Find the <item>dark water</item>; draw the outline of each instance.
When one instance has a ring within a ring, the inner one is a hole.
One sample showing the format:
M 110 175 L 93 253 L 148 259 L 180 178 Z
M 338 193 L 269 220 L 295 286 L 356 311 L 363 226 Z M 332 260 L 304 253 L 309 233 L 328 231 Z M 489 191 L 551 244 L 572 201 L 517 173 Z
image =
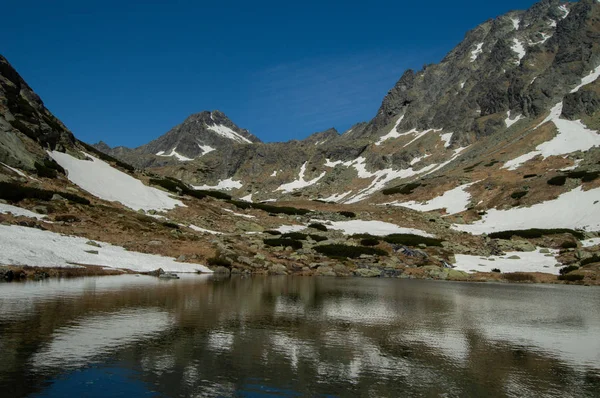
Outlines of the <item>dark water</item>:
M 192 397 L 217 396 L 354 396 L 377 397 L 435 396 L 446 397 L 470 396 L 561 397 L 600 396 L 600 289 L 572 286 L 475 284 L 424 281 L 282 277 L 217 280 L 193 275 L 173 282 L 149 277 L 121 276 L 0 285 L 0 396 L 73 397 L 139 396 Z

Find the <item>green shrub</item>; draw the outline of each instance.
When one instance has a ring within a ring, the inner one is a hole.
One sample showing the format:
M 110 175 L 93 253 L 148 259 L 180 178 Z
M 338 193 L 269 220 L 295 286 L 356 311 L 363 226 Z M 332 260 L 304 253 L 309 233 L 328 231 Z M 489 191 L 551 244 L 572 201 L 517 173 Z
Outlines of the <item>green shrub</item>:
M 578 239 L 583 239 L 585 235 L 581 232 L 569 229 L 541 229 L 533 228 L 535 229 L 519 230 L 511 230 L 494 232 L 487 235 L 491 238 L 496 239 L 505 239 L 509 240 L 512 236 L 516 236 L 529 239 L 538 238 L 545 236 L 551 235 L 562 234 L 566 233 L 570 234 Z
M 221 266 L 229 268 L 232 265 L 231 262 L 223 258 L 219 257 L 212 257 L 207 259 L 207 264 L 210 266 Z
M 547 179 L 547 184 L 555 186 L 561 186 L 565 185 L 567 177 L 560 175 L 562 176 L 557 176 L 553 177 L 548 180 Z
M 356 216 L 357 215 L 353 212 L 349 211 L 340 211 L 337 213 L 347 218 L 355 218 Z
M 597 179 L 600 174 L 600 172 L 590 172 L 586 170 L 573 170 L 575 171 L 571 171 L 567 172 L 566 176 L 569 178 L 576 179 L 580 179 L 584 182 L 589 182 L 594 180 Z
M 579 267 L 574 265 L 569 265 L 571 266 L 567 266 L 560 269 L 559 272 L 560 275 L 565 275 L 571 272 L 579 269 Z
M 14 202 L 18 202 L 25 199 L 36 199 L 50 201 L 55 193 L 70 201 L 81 204 L 89 205 L 90 201 L 87 199 L 74 194 L 58 191 L 54 191 L 30 187 L 8 182 L 0 182 L 0 199 L 3 199 Z
M 308 236 L 308 235 L 303 233 L 297 232 L 290 232 L 281 235 L 281 238 L 285 239 L 302 240 L 306 240 Z
M 514 282 L 532 282 L 536 279 L 531 275 L 526 273 L 518 272 L 514 272 L 512 273 L 506 273 L 502 274 L 502 277 L 506 280 Z
M 511 198 L 512 198 L 517 200 L 527 195 L 527 191 L 516 191 L 511 194 Z
M 501 270 L 497 268 L 493 268 L 491 271 L 491 272 L 496 273 L 501 273 Z
M 380 243 L 379 239 L 375 238 L 365 238 L 360 241 L 360 244 L 363 246 L 376 246 Z
M 304 215 L 311 212 L 307 209 L 281 206 L 275 206 L 262 203 L 254 203 L 237 200 L 226 200 L 230 203 L 241 209 L 247 209 L 252 208 L 262 210 L 270 213 L 277 214 L 300 215 Z
M 383 240 L 389 243 L 395 244 L 399 244 L 409 246 L 416 246 L 420 244 L 424 244 L 428 246 L 435 246 L 442 247 L 441 240 L 436 238 L 431 238 L 413 234 L 392 234 L 384 237 Z
M 361 233 L 357 234 L 354 234 L 350 236 L 350 238 L 355 239 L 366 239 L 370 238 L 379 239 L 378 237 L 368 233 Z
M 328 230 L 326 226 L 320 223 L 312 223 L 307 226 L 310 228 L 311 228 L 326 232 Z
M 53 169 L 47 167 L 35 161 L 34 165 L 36 172 L 39 177 L 45 178 L 49 178 L 53 179 L 57 177 L 57 171 Z
M 559 275 L 558 278 L 560 280 L 569 281 L 571 282 L 580 281 L 584 279 L 584 275 L 578 274 L 567 274 L 563 275 Z
M 591 257 L 590 257 L 583 259 L 580 261 L 580 265 L 582 266 L 593 263 L 600 262 L 600 255 L 596 254 L 595 254 Z
M 262 232 L 270 235 L 281 235 L 282 233 L 276 230 L 266 230 Z
M 494 159 L 493 158 L 490 162 L 484 165 L 486 167 L 491 167 L 498 163 L 499 163 L 499 161 Z
M 565 241 L 561 244 L 561 248 L 566 249 L 573 248 L 577 248 L 577 243 L 573 241 Z
M 319 242 L 324 241 L 328 239 L 327 237 L 315 234 L 309 234 L 309 237 L 316 242 Z
M 468 173 L 473 171 L 476 167 L 480 165 L 482 163 L 481 161 L 469 166 L 468 166 L 463 169 L 463 171 L 468 172 Z
M 386 256 L 388 253 L 383 250 L 379 249 L 370 247 L 354 246 L 345 245 L 341 244 L 333 244 L 331 245 L 326 245 L 318 246 L 314 248 L 317 252 L 330 257 L 334 257 L 357 258 L 364 254 L 367 255 L 371 255 Z
M 398 186 L 382 190 L 382 193 L 385 195 L 401 194 L 405 195 L 412 194 L 416 188 L 420 187 L 422 183 L 407 183 L 409 184 L 405 184 Z
M 537 174 L 526 174 L 522 177 L 525 179 L 536 177 L 537 177 Z
M 281 246 L 285 247 L 289 246 L 296 250 L 297 250 L 303 247 L 303 246 L 302 242 L 298 240 L 288 239 L 277 238 L 275 239 L 265 239 L 264 238 L 263 243 L 268 246 L 275 247 Z

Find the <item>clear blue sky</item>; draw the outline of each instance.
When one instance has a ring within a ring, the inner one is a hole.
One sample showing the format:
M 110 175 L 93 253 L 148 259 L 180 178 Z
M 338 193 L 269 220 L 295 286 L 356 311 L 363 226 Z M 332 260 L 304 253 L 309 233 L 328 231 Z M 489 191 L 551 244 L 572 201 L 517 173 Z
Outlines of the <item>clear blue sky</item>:
M 2 7 L 0 51 L 42 98 L 48 108 L 82 140 L 92 143 L 103 140 L 110 145 L 139 146 L 163 134 L 190 114 L 206 110 L 222 110 L 240 127 L 248 129 L 265 142 L 304 138 L 314 132 L 334 127 L 343 132 L 356 122 L 369 120 L 374 116 L 384 96 L 407 68 L 420 69 L 425 63 L 436 63 L 463 39 L 466 32 L 484 21 L 514 9 L 527 9 L 534 0 L 508 0 L 489 2 L 479 0 L 429 1 L 279 1 L 221 1 L 55 0 L 7 1 Z

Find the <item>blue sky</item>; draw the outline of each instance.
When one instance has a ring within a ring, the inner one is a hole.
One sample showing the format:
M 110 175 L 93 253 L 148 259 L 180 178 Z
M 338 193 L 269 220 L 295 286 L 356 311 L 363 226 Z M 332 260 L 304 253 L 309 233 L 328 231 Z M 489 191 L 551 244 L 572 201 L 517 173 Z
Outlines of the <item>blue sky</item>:
M 48 108 L 82 140 L 92 143 L 103 140 L 110 145 L 139 146 L 161 135 L 193 113 L 217 109 L 226 113 L 235 123 L 268 142 L 304 138 L 314 132 L 334 127 L 342 132 L 358 121 L 367 121 L 374 116 L 384 96 L 407 68 L 419 69 L 425 64 L 439 62 L 464 36 L 466 32 L 484 21 L 514 9 L 527 9 L 534 0 L 510 0 L 487 2 L 473 0 L 404 2 L 400 1 L 226 1 L 145 1 L 131 0 L 45 1 L 6 1 L 0 26 L 0 51 L 40 96 Z

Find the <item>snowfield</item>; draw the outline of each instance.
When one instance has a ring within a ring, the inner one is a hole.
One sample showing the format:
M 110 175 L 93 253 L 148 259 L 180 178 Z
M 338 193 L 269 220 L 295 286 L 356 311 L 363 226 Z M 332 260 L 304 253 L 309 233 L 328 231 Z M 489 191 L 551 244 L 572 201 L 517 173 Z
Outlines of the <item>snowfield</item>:
M 554 256 L 558 251 L 552 249 L 550 255 L 539 253 L 539 247 L 538 251 L 528 252 L 508 252 L 503 256 L 494 256 L 484 257 L 473 255 L 455 254 L 456 262 L 456 270 L 468 272 L 490 272 L 495 268 L 499 269 L 502 273 L 515 272 L 540 272 L 558 275 L 560 268 L 555 266 L 557 262 Z M 512 256 L 520 257 L 511 259 Z
M 217 185 L 213 186 L 208 185 L 192 186 L 193 189 L 200 190 L 225 190 L 238 189 L 243 187 L 243 184 L 239 181 L 235 181 L 231 178 L 227 178 L 229 179 L 222 180 L 217 183 Z
M 119 269 L 127 269 L 140 272 L 152 271 L 161 268 L 167 272 L 212 272 L 205 266 L 198 264 L 180 263 L 171 258 L 155 255 L 128 251 L 122 247 L 102 242 L 97 242 L 102 247 L 97 247 L 86 244 L 87 238 L 62 235 L 53 232 L 18 226 L 8 226 L 0 225 L 0 242 L 2 242 L 2 249 L 0 253 L 0 264 L 23 266 L 52 267 L 78 267 L 74 263 L 78 264 L 102 266 Z M 98 254 L 89 253 L 85 251 L 98 251 Z
M 319 176 L 313 179 L 308 181 L 304 180 L 304 176 L 306 169 L 307 161 L 301 167 L 299 174 L 298 179 L 289 183 L 283 184 L 278 187 L 275 191 L 283 191 L 287 193 L 294 191 L 294 190 L 304 188 L 313 185 L 319 181 L 319 180 L 325 176 L 326 172 L 322 172 Z
M 451 190 L 444 192 L 442 195 L 423 203 L 414 201 L 404 202 L 391 202 L 390 205 L 404 207 L 423 212 L 445 208 L 448 215 L 459 213 L 466 210 L 471 200 L 471 195 L 465 190 L 475 183 L 469 183 L 457 187 Z
M 540 155 L 546 158 L 550 156 L 563 155 L 578 151 L 586 151 L 595 146 L 600 146 L 600 136 L 596 131 L 588 129 L 580 120 L 572 121 L 560 118 L 564 104 L 560 102 L 551 109 L 550 115 L 545 118 L 536 128 L 547 122 L 553 122 L 558 130 L 558 134 L 550 140 L 538 145 L 534 151 L 525 154 L 506 162 L 502 167 L 511 170 L 515 170 L 527 161 Z
M 53 151 L 48 154 L 61 166 L 66 170 L 68 179 L 72 182 L 96 197 L 109 201 L 116 201 L 134 210 L 167 210 L 172 209 L 176 206 L 185 206 L 182 201 L 171 198 L 169 194 L 158 189 L 144 185 L 141 181 L 111 166 L 107 163 L 86 153 L 88 160 L 81 160 L 61 152 Z
M 482 219 L 471 224 L 454 224 L 452 228 L 476 234 L 480 234 L 508 230 L 519 230 L 533 228 L 559 228 L 582 229 L 589 231 L 600 231 L 600 188 L 583 191 L 580 186 L 570 191 L 565 193 L 553 200 L 539 203 L 530 207 L 522 207 L 505 210 L 490 209 Z
M 350 235 L 354 234 L 367 233 L 377 236 L 383 236 L 396 233 L 407 234 L 413 234 L 428 237 L 433 237 L 433 235 L 418 229 L 401 227 L 395 224 L 375 220 L 369 221 L 362 220 L 336 221 L 312 220 L 312 221 L 324 223 L 329 229 L 342 230 L 344 234 Z
M 165 154 L 163 150 L 155 154 L 158 156 L 165 157 L 175 157 L 180 161 L 192 161 L 193 159 L 185 157 L 186 156 L 179 154 L 180 153 L 176 152 L 176 148 L 173 148 L 170 153 L 166 154 Z
M 207 126 L 207 130 L 208 129 L 224 137 L 240 143 L 252 144 L 252 142 L 243 136 L 228 127 L 223 125 L 216 124 L 212 126 Z

